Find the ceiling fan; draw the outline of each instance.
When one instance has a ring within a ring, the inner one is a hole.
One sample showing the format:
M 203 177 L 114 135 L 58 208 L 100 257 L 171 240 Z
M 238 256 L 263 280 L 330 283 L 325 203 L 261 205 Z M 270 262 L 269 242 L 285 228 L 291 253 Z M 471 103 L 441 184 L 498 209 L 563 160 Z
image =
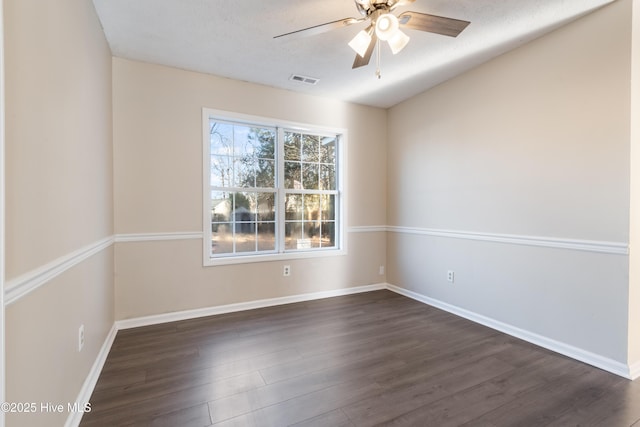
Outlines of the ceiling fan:
M 410 38 L 400 28 L 412 29 L 454 37 L 458 36 L 471 22 L 416 12 L 403 12 L 396 15 L 392 13 L 397 7 L 412 4 L 416 0 L 354 0 L 357 9 L 364 18 L 346 18 L 279 35 L 273 38 L 314 35 L 359 23 L 368 21 L 369 25 L 355 36 L 348 44 L 357 54 L 352 69 L 368 65 L 375 48 L 382 41 L 387 41 L 394 55 L 398 53 L 406 46 Z M 378 68 L 375 74 L 380 77 L 379 65 L 380 57 L 380 49 L 378 46 Z

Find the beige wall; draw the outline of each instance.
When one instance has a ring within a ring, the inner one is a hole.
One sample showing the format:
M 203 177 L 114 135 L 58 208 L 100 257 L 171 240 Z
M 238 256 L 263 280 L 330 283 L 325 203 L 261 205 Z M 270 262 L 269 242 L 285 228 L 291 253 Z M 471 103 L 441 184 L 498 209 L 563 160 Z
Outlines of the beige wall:
M 631 96 L 631 155 L 630 159 L 631 171 L 631 191 L 630 195 L 631 203 L 630 217 L 631 221 L 630 238 L 630 276 L 629 283 L 630 287 L 629 302 L 629 364 L 634 366 L 640 371 L 640 250 L 636 250 L 640 247 L 640 0 L 633 0 L 632 5 L 632 42 L 631 53 L 632 57 Z
M 7 285 L 22 277 L 29 276 L 45 265 L 113 235 L 112 185 L 111 55 L 91 2 L 76 0 L 45 2 L 34 0 L 4 0 L 6 87 L 6 271 Z M 13 402 L 74 402 L 83 383 L 113 322 L 113 250 L 106 248 L 6 307 L 6 399 Z M 7 415 L 7 426 L 51 426 L 63 424 L 68 414 Z M 79 324 L 85 325 L 85 348 L 80 354 L 76 349 Z
M 390 109 L 388 152 L 388 217 L 390 226 L 533 237 L 541 242 L 548 238 L 625 243 L 629 240 L 630 43 L 631 39 L 630 1 L 619 1 L 537 40 Z M 504 323 L 625 364 L 627 360 L 628 257 L 624 255 L 478 241 L 398 232 L 388 235 L 388 282 Z M 446 282 L 446 270 L 456 271 L 455 284 Z
M 115 228 L 117 234 L 192 232 L 202 231 L 202 108 L 206 107 L 240 113 L 329 127 L 348 128 L 347 161 L 348 226 L 373 226 L 386 224 L 386 111 L 197 73 L 116 58 L 113 64 L 115 203 Z M 285 279 L 282 275 L 282 262 L 255 263 L 230 266 L 202 267 L 202 240 L 169 240 L 116 243 L 116 318 L 121 319 L 240 302 L 384 282 L 385 277 L 378 275 L 379 266 L 385 263 L 385 237 L 383 232 L 347 233 L 348 255 L 288 261 L 292 268 L 292 276 Z

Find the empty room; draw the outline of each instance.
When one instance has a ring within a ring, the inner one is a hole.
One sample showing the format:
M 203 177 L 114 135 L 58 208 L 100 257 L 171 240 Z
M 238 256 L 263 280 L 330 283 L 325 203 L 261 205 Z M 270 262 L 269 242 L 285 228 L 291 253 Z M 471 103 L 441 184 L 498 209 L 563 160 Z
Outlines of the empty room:
M 640 0 L 519 0 L 507 2 L 420 0 L 227 1 L 215 0 L 0 0 L 0 216 L 0 427 L 113 426 L 608 426 L 640 426 L 640 192 Z

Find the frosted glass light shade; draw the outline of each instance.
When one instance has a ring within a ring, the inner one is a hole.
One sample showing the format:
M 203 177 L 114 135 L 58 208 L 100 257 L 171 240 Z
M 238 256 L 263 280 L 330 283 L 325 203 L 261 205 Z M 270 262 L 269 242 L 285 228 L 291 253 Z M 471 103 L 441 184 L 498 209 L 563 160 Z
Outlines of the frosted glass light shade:
M 398 53 L 409 43 L 410 37 L 408 36 L 400 30 L 397 30 L 387 41 L 390 47 L 392 52 L 394 55 Z
M 371 41 L 371 35 L 366 31 L 362 29 L 348 44 L 360 57 L 364 57 L 367 49 Z

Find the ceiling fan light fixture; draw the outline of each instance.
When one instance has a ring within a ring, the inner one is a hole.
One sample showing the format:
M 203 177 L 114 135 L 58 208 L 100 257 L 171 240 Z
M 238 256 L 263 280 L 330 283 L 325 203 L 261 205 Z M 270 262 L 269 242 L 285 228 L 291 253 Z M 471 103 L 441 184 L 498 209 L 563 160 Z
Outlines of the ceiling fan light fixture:
M 386 13 L 379 16 L 376 21 L 375 25 L 375 29 L 376 35 L 379 39 L 385 41 L 391 38 L 399 29 L 399 24 L 398 20 L 396 16 L 390 13 Z
M 397 30 L 394 35 L 390 37 L 387 41 L 390 47 L 392 52 L 394 55 L 398 53 L 409 43 L 410 37 L 408 36 L 400 30 Z
M 361 30 L 348 44 L 360 57 L 364 57 L 368 47 L 371 42 L 371 36 L 370 32 L 365 30 Z

